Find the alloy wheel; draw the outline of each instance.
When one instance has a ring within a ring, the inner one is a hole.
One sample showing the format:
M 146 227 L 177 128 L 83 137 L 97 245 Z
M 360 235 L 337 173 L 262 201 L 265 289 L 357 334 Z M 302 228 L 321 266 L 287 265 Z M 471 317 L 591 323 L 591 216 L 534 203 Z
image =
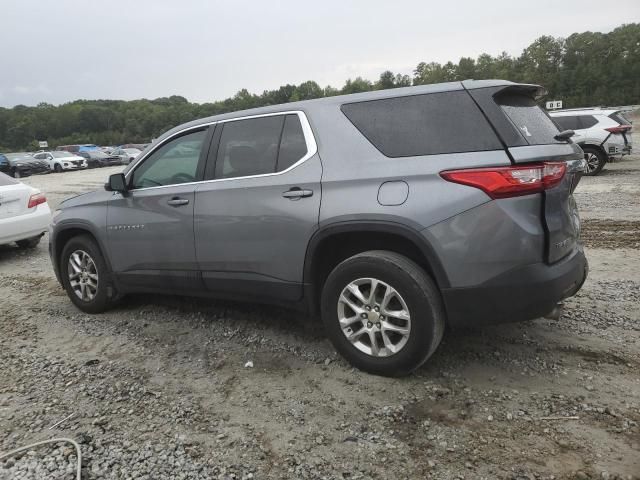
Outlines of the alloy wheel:
M 96 264 L 89 254 L 83 250 L 76 250 L 69 256 L 68 265 L 68 276 L 70 285 L 76 296 L 83 301 L 88 302 L 94 299 L 98 290 L 98 281 L 99 279 Z
M 373 278 L 360 278 L 348 284 L 343 290 L 338 300 L 337 309 L 339 324 L 343 333 L 353 346 L 362 352 L 374 357 L 387 357 L 398 353 L 406 344 L 409 338 L 411 329 L 411 320 L 409 310 L 402 296 L 390 285 L 380 280 Z
M 593 172 L 598 168 L 600 161 L 597 155 L 593 153 L 586 153 L 585 156 L 587 173 L 591 173 Z

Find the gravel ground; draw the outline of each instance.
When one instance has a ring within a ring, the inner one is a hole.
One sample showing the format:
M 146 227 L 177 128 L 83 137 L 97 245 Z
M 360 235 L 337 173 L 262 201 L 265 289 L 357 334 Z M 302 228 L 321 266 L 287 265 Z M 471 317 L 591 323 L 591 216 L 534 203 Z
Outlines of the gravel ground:
M 640 258 L 638 221 L 640 156 L 607 166 L 602 176 L 584 179 L 575 193 L 581 208 L 591 274 L 582 291 L 567 302 L 565 313 L 558 321 L 540 319 L 525 323 L 449 332 L 434 358 L 412 376 L 398 380 L 371 376 L 350 368 L 335 352 L 318 327 L 288 311 L 269 307 L 156 296 L 131 297 L 110 313 L 92 316 L 76 311 L 54 279 L 44 240 L 35 251 L 25 252 L 9 246 L 0 247 L 0 452 L 48 438 L 69 437 L 81 443 L 84 479 L 133 479 L 298 479 L 430 478 L 439 479 L 627 479 L 640 477 Z M 70 445 L 60 444 L 33 450 L 0 462 L 0 479 L 72 479 L 76 456 Z M 25 180 L 46 192 L 52 207 L 71 194 L 99 187 L 114 168 L 32 177 Z

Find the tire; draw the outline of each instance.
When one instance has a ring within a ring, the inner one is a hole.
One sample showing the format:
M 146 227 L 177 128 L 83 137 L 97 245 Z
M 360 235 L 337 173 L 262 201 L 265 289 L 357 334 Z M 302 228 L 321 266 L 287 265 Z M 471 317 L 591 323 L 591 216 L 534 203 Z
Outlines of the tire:
M 38 236 L 31 237 L 26 239 L 16 241 L 16 245 L 17 244 L 19 248 L 26 249 L 31 249 L 36 247 L 39 243 L 42 237 L 42 235 L 38 235 Z
M 387 251 L 367 251 L 351 257 L 338 264 L 329 275 L 323 287 L 321 297 L 321 313 L 326 332 L 333 345 L 346 360 L 358 369 L 374 374 L 385 376 L 405 376 L 421 366 L 434 352 L 441 341 L 445 327 L 445 315 L 440 293 L 436 285 L 421 267 L 402 255 Z M 349 340 L 340 323 L 340 317 L 354 323 L 348 326 L 358 341 Z M 371 279 L 381 282 L 375 290 L 378 300 L 370 303 Z M 386 306 L 381 297 L 391 290 L 396 292 Z M 388 328 L 401 326 L 407 334 L 396 333 L 390 329 L 383 333 L 385 324 Z M 355 285 L 365 302 L 361 302 L 348 288 Z M 394 317 L 406 308 L 409 315 L 409 321 Z M 359 310 L 352 309 L 342 299 L 345 290 L 351 304 L 357 306 Z M 376 345 L 381 346 L 376 356 L 372 347 L 372 338 L 376 338 Z M 372 321 L 361 320 L 363 313 Z M 388 349 L 384 334 L 391 345 Z M 389 313 L 386 318 L 376 316 Z M 362 306 L 371 310 L 363 312 Z
M 75 306 L 86 313 L 100 313 L 109 309 L 114 303 L 114 299 L 110 296 L 113 292 L 110 273 L 100 249 L 93 238 L 87 235 L 80 235 L 69 240 L 63 249 L 60 259 L 60 272 L 63 285 L 70 299 Z M 69 262 L 72 254 L 77 254 L 75 264 L 81 267 L 86 267 L 81 273 L 87 273 L 86 281 L 94 283 L 96 288 L 86 285 L 85 289 L 86 297 L 82 292 L 82 287 L 78 285 L 72 286 L 70 276 L 70 267 Z M 83 258 L 78 252 L 88 255 L 92 263 L 79 261 Z M 94 273 L 97 277 L 95 279 L 91 278 Z M 80 294 L 75 293 L 77 288 Z
M 55 164 L 54 167 L 54 172 L 59 173 L 61 173 L 63 170 L 60 164 Z
M 18 169 L 14 169 L 12 175 L 15 178 L 20 178 L 22 177 L 21 173 Z
M 607 155 L 599 149 L 591 147 L 583 147 L 584 154 L 587 164 L 584 175 L 590 176 L 594 176 L 599 174 L 602 170 L 608 159 Z

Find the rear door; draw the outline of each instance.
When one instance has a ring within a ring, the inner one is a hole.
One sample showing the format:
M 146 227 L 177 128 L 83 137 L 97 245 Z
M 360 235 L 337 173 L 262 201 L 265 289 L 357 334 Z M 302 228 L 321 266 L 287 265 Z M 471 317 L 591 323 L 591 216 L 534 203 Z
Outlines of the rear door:
M 207 180 L 196 188 L 194 220 L 196 253 L 203 280 L 209 291 L 228 296 L 277 299 L 289 301 L 302 297 L 302 283 L 305 254 L 310 237 L 317 228 L 321 195 L 321 166 L 315 141 L 305 115 L 301 112 L 284 112 L 280 114 L 237 119 L 218 124 L 207 164 Z
M 576 187 L 584 171 L 584 162 L 582 150 L 572 141 L 554 139 L 559 132 L 557 127 L 546 112 L 536 104 L 535 97 L 540 87 L 528 85 L 516 85 L 512 86 L 484 88 L 469 91 L 478 103 L 501 136 L 513 163 L 517 164 L 537 162 L 557 162 L 562 161 L 566 163 L 566 173 L 561 183 L 543 193 L 544 203 L 544 216 L 542 220 L 546 231 L 546 262 L 553 263 L 570 254 L 577 246 L 579 235 L 579 219 L 576 204 L 572 194 Z

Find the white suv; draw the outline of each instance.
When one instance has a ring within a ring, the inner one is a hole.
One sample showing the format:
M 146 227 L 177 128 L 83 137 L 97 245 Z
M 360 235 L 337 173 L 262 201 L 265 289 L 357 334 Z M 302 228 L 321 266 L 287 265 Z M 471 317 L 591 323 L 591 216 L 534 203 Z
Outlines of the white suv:
M 585 175 L 597 175 L 602 169 L 608 160 L 630 154 L 632 148 L 631 123 L 625 118 L 620 110 L 601 108 L 591 108 L 587 109 L 572 109 L 549 112 L 554 121 L 558 124 L 561 130 L 574 130 L 575 134 L 571 139 L 583 148 L 587 163 Z
M 52 151 L 48 152 L 42 151 L 34 154 L 34 158 L 47 161 L 52 171 L 59 173 L 65 170 L 74 170 L 87 168 L 87 160 L 71 152 L 63 151 Z

